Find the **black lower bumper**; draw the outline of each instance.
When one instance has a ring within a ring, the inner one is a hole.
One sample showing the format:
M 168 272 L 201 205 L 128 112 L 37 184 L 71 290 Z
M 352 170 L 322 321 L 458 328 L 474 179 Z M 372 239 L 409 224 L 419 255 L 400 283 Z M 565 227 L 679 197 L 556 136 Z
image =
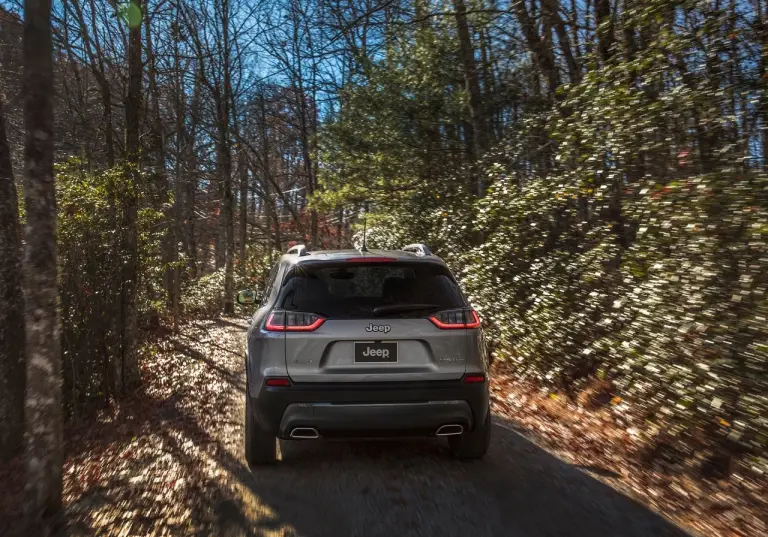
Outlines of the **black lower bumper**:
M 478 423 L 482 423 L 488 410 L 488 383 L 466 384 L 458 380 L 417 382 L 293 384 L 289 387 L 265 387 L 251 403 L 261 426 L 277 436 L 287 438 L 295 427 L 310 427 L 316 429 L 321 436 L 330 437 L 430 435 L 443 425 L 457 424 L 470 431 Z

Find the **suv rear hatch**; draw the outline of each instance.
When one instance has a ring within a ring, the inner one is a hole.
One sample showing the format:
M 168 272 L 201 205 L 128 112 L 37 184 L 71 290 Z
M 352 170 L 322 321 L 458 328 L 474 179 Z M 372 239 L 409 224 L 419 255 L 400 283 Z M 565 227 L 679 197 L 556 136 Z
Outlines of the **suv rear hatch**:
M 427 261 L 402 261 L 386 258 L 356 257 L 343 261 L 302 262 L 286 275 L 274 312 L 269 316 L 266 329 L 284 331 L 287 370 L 293 382 L 373 382 L 443 380 L 460 379 L 464 373 L 469 341 L 467 330 L 478 325 L 476 315 L 469 309 L 456 281 L 444 265 Z

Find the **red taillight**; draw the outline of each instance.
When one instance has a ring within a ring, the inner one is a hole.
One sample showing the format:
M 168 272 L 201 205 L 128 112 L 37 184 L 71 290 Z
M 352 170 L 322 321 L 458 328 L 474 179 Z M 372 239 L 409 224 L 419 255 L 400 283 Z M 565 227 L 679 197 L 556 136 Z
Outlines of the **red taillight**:
M 478 313 L 474 310 L 452 310 L 435 314 L 428 319 L 439 328 L 444 330 L 455 329 L 470 329 L 477 328 L 481 325 Z
M 348 263 L 382 263 L 395 262 L 396 260 L 395 258 L 381 257 L 355 257 L 353 258 L 347 258 L 346 261 Z
M 481 374 L 467 374 L 464 378 L 464 383 L 468 384 L 481 383 L 485 382 L 485 375 Z
M 315 314 L 299 312 L 282 312 L 272 312 L 265 323 L 265 329 L 269 331 L 287 332 L 309 332 L 318 329 L 325 321 L 325 319 Z
M 287 378 L 267 378 L 265 381 L 265 385 L 269 387 L 290 387 L 290 380 Z

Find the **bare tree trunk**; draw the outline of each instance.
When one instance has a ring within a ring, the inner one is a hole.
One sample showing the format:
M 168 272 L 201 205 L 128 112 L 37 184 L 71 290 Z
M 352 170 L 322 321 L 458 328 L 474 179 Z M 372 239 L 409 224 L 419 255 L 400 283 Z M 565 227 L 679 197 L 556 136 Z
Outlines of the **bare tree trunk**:
M 165 269 L 163 275 L 164 289 L 166 293 L 166 307 L 171 311 L 176 298 L 174 294 L 176 285 L 174 279 L 174 265 L 178 255 L 177 243 L 174 231 L 174 207 L 169 207 L 170 199 L 170 186 L 165 167 L 165 142 L 163 136 L 163 128 L 160 113 L 160 96 L 157 82 L 155 57 L 151 29 L 151 22 L 149 17 L 145 15 L 146 52 L 148 69 L 149 91 L 151 98 L 151 120 L 152 144 L 155 160 L 154 164 L 156 186 L 165 222 L 161 250 L 161 257 Z
M 293 21 L 293 41 L 295 49 L 295 66 L 293 74 L 294 97 L 296 101 L 299 118 L 301 148 L 306 184 L 306 192 L 311 197 L 315 190 L 316 184 L 316 164 L 312 156 L 313 148 L 312 141 L 317 128 L 317 105 L 316 98 L 317 80 L 317 67 L 313 49 L 312 34 L 306 15 L 297 0 L 293 0 L 291 6 Z M 318 215 L 316 209 L 312 208 L 310 214 L 309 249 L 315 249 L 318 245 Z M 306 44 L 310 58 L 303 58 L 301 51 L 301 42 L 300 31 L 303 23 L 305 31 Z M 303 67 L 305 63 L 310 63 L 311 75 L 309 88 L 305 82 L 305 76 Z M 291 204 L 284 204 L 284 209 L 291 208 Z
M 147 72 L 149 80 L 149 97 L 151 97 L 152 129 L 152 148 L 155 159 L 155 187 L 159 195 L 159 200 L 165 223 L 163 236 L 161 242 L 161 256 L 164 267 L 163 276 L 163 285 L 166 297 L 166 306 L 169 310 L 173 310 L 176 299 L 175 264 L 179 254 L 174 225 L 175 218 L 174 207 L 170 205 L 170 198 L 171 188 L 165 168 L 165 141 L 163 137 L 163 125 L 160 116 L 160 91 L 157 86 L 157 69 L 154 48 L 152 40 L 152 27 L 150 19 L 147 15 L 144 19 L 146 38 Z
M 624 18 L 622 26 L 628 61 L 633 62 L 636 58 L 638 51 L 638 45 L 636 37 L 636 30 L 632 22 L 627 15 L 630 7 L 629 0 L 624 0 L 624 6 L 623 10 Z M 634 69 L 631 69 L 629 75 L 629 84 L 634 86 L 636 74 Z
M 212 186 L 211 190 L 215 189 L 216 195 L 218 202 L 218 209 L 216 225 L 216 230 L 211 232 L 214 240 L 214 269 L 218 270 L 225 266 L 226 260 L 226 222 L 224 218 L 224 185 L 223 178 L 220 173 L 215 186 Z M 217 153 L 218 168 L 221 168 L 221 163 L 222 158 L 220 153 Z
M 272 219 L 274 223 L 274 247 L 278 252 L 282 252 L 282 244 L 280 224 L 281 222 L 276 209 L 274 202 L 272 202 L 268 205 L 270 205 L 272 212 Z
M 114 138 L 113 127 L 111 101 L 111 88 L 103 71 L 103 66 L 99 67 L 92 65 L 92 71 L 99 85 L 102 103 L 103 111 L 105 152 L 106 152 L 107 166 L 111 168 L 115 165 Z
M 187 136 L 185 127 L 186 103 L 186 97 L 184 93 L 184 74 L 181 65 L 181 59 L 179 47 L 179 39 L 174 39 L 174 64 L 178 67 L 174 78 L 175 84 L 174 90 L 175 136 L 176 141 L 174 158 L 175 162 L 173 190 L 174 194 L 171 229 L 174 254 L 172 258 L 174 263 L 173 272 L 173 290 L 171 308 L 174 332 L 178 330 L 180 313 L 180 298 L 181 272 L 178 261 L 178 247 L 180 239 L 180 221 L 182 217 L 184 189 L 185 181 L 182 177 L 183 173 L 183 167 L 182 163 L 186 148 Z M 180 8 L 177 4 L 175 24 L 179 27 L 180 19 Z
M 112 91 L 105 70 L 105 61 L 97 32 L 94 31 L 93 38 L 89 32 L 97 28 L 96 7 L 96 0 L 90 0 L 90 23 L 86 22 L 80 0 L 73 0 L 64 3 L 65 9 L 72 8 L 79 27 L 83 46 L 87 55 L 89 67 L 98 84 L 103 109 L 102 114 L 107 167 L 112 168 L 115 164 L 114 135 L 112 109 Z M 104 297 L 105 303 L 103 323 L 107 327 L 105 331 L 108 335 L 104 342 L 106 350 L 104 361 L 108 374 L 103 376 L 102 387 L 105 394 L 109 394 L 115 387 L 113 377 L 117 366 L 122 360 L 120 355 L 121 313 L 120 300 L 116 297 L 121 291 L 121 281 L 118 274 L 112 273 L 113 293 Z M 109 182 L 107 194 L 111 202 L 108 215 L 108 222 L 111 229 L 117 229 L 119 225 L 118 206 L 118 194 L 114 188 L 114 184 Z M 110 239 L 110 248 L 119 253 L 121 237 L 117 234 Z M 72 55 L 71 46 L 69 40 L 65 39 L 65 46 Z M 90 167 L 91 159 L 89 155 L 88 162 Z
M 548 77 L 549 81 L 549 93 L 551 98 L 556 97 L 556 91 L 561 82 L 559 70 L 554 55 L 554 46 L 552 18 L 547 15 L 546 7 L 542 4 L 542 42 L 549 55 L 551 56 L 552 68 L 552 74 Z
M 19 223 L 18 199 L 12 165 L 10 148 L 6 135 L 6 127 L 3 104 L 0 100 L 0 463 L 7 461 L 20 451 L 24 432 L 25 346 L 23 281 L 21 261 L 22 246 Z
M 121 307 L 121 363 L 117 365 L 115 377 L 117 390 L 124 392 L 136 386 L 140 381 L 137 350 L 138 324 L 136 298 L 138 285 L 138 241 L 137 218 L 138 199 L 136 193 L 141 177 L 139 169 L 140 161 L 140 116 L 142 104 L 141 86 L 142 82 L 141 31 L 141 23 L 129 29 L 128 56 L 128 90 L 125 102 L 126 130 L 126 175 L 134 188 L 124 194 L 122 255 L 123 253 Z M 141 0 L 133 0 L 138 7 L 142 8 Z
M 115 163 L 112 116 L 111 103 L 111 93 L 109 85 L 106 82 L 101 88 L 105 137 L 105 141 L 107 164 L 110 168 L 114 167 Z
M 594 51 L 594 34 L 591 22 L 594 11 L 594 0 L 584 0 L 585 7 L 584 24 L 585 35 L 584 45 L 585 55 L 591 55 Z
M 243 150 L 240 155 L 240 177 L 239 210 L 240 208 L 239 217 L 239 267 L 240 275 L 244 277 L 246 273 L 246 253 L 247 231 L 248 201 L 248 187 L 249 179 L 246 152 Z
M 56 207 L 53 160 L 54 141 L 52 36 L 51 25 L 51 0 L 24 0 L 25 24 L 23 46 L 26 138 L 25 145 L 25 203 L 27 219 L 25 232 L 24 269 L 27 380 L 25 412 L 26 428 L 26 470 L 25 515 L 34 527 L 28 534 L 46 535 L 61 522 L 63 442 L 62 377 L 57 282 Z
M 595 16 L 597 27 L 598 45 L 598 49 L 601 59 L 605 62 L 609 61 L 613 54 L 612 48 L 615 40 L 614 33 L 614 25 L 612 20 L 610 0 L 594 0 L 594 4 Z
M 625 42 L 627 62 L 632 62 L 636 59 L 638 51 L 638 41 L 636 37 L 636 29 L 633 23 L 626 15 L 630 7 L 629 0 L 624 0 L 624 18 L 622 26 L 622 31 Z M 624 157 L 626 166 L 627 178 L 630 183 L 636 184 L 645 174 L 645 169 L 646 151 L 639 151 L 638 154 L 629 154 Z M 627 77 L 630 87 L 635 86 L 637 76 L 636 69 L 629 67 Z M 614 193 L 614 198 L 620 203 L 624 186 L 623 184 L 618 184 L 617 187 L 620 191 Z M 620 207 L 616 206 L 614 210 L 615 213 L 620 212 Z M 664 128 L 662 124 L 656 130 Z M 650 96 L 652 92 L 646 93 Z M 657 131 L 654 135 L 658 135 Z
M 198 121 L 200 114 L 200 103 L 201 79 L 196 77 L 189 114 L 190 118 L 190 126 L 184 141 L 184 160 L 186 168 L 186 175 L 184 180 L 185 198 L 184 217 L 185 239 L 189 261 L 188 265 L 191 272 L 191 277 L 196 277 L 199 273 L 197 262 L 197 253 L 196 224 L 197 220 L 196 213 L 196 201 L 197 185 L 198 161 L 194 151 L 197 138 Z
M 469 95 L 470 113 L 470 120 L 472 128 L 473 152 L 473 161 L 481 158 L 488 146 L 481 90 L 474 54 L 474 49 L 470 35 L 466 14 L 466 6 L 464 0 L 452 0 L 455 11 L 456 24 L 459 41 L 459 53 L 461 58 L 466 89 Z M 483 196 L 482 182 L 478 179 L 476 186 L 476 195 Z
M 89 26 L 85 20 L 79 0 L 73 0 L 64 3 L 65 7 L 73 6 L 75 16 L 79 25 L 84 47 L 88 56 L 90 68 L 99 86 L 103 109 L 103 115 L 105 139 L 105 148 L 108 167 L 113 167 L 115 163 L 113 127 L 111 103 L 111 88 L 106 76 L 103 56 L 98 37 L 91 39 L 89 32 Z M 96 27 L 96 5 L 95 0 L 90 0 L 91 18 L 90 27 Z
M 542 5 L 542 9 L 545 17 L 548 18 L 557 35 L 559 46 L 565 59 L 568 71 L 570 83 L 578 83 L 580 80 L 580 70 L 574 56 L 569 35 L 564 22 L 560 16 L 559 11 L 559 0 L 543 0 Z
M 266 105 L 264 95 L 260 95 L 262 152 L 263 152 L 262 163 L 262 171 L 264 179 L 264 198 L 265 208 L 268 214 L 267 223 L 267 227 L 271 232 L 270 220 L 274 221 L 274 232 L 273 237 L 274 243 L 274 247 L 278 252 L 282 251 L 282 244 L 280 230 L 280 220 L 277 213 L 274 202 L 271 197 L 270 190 L 270 146 L 266 112 Z
M 731 106 L 730 112 L 734 120 L 730 121 L 732 141 L 739 149 L 739 156 L 742 160 L 742 166 L 746 167 L 749 157 L 748 138 L 745 134 L 747 130 L 747 123 L 744 102 L 741 107 L 737 103 L 737 88 L 742 86 L 741 70 L 739 68 L 739 59 L 738 44 L 735 39 L 731 39 L 728 49 L 729 59 L 727 63 L 728 69 L 728 84 L 727 89 Z M 736 0 L 730 0 L 729 4 L 728 25 L 728 35 L 735 35 L 738 18 Z
M 497 67 L 497 63 L 488 28 L 482 28 L 480 35 L 480 45 L 482 61 L 482 79 L 486 88 L 486 93 L 494 95 L 498 92 L 498 82 L 496 79 Z M 488 148 L 492 146 L 502 137 L 502 122 L 499 114 L 501 107 L 496 103 L 492 101 L 489 103 L 484 101 L 483 117 L 486 119 L 486 128 L 488 132 Z
M 302 126 L 302 132 L 301 136 L 302 144 L 303 161 L 306 177 L 307 193 L 311 196 L 314 192 L 315 188 L 314 165 L 310 147 L 309 136 L 306 131 L 308 127 L 305 120 L 301 120 Z M 317 248 L 318 232 L 318 216 L 317 212 L 314 208 L 310 210 L 310 242 L 309 246 L 310 250 Z M 305 116 L 304 111 L 300 115 Z M 286 204 L 286 208 L 290 206 Z
M 222 214 L 224 221 L 226 242 L 225 259 L 224 314 L 234 314 L 234 233 L 232 173 L 229 120 L 230 122 L 230 51 L 231 44 L 229 38 L 229 0 L 221 0 L 223 45 L 223 84 L 219 139 L 222 160 L 220 164 L 224 183 L 224 194 L 222 202 Z
M 272 253 L 274 249 L 273 238 L 272 239 L 273 231 L 272 224 L 273 220 L 269 200 L 270 192 L 269 185 L 266 181 L 263 188 L 264 192 L 264 198 L 262 202 L 266 218 L 265 219 L 265 228 L 267 232 L 267 242 L 266 246 L 269 252 L 269 263 L 272 264 Z
M 577 2 L 576 0 L 570 0 L 570 13 L 571 17 L 569 21 L 572 41 L 576 57 L 581 57 L 581 47 L 578 29 L 579 24 Z
M 484 155 L 488 147 L 487 129 L 478 73 L 475 58 L 474 48 L 470 34 L 466 13 L 466 6 L 464 0 L 452 0 L 455 12 L 456 27 L 459 40 L 459 53 L 462 64 L 465 87 L 469 95 L 470 119 L 466 132 L 467 144 L 470 151 L 470 162 L 476 162 Z M 481 197 L 485 194 L 485 187 L 482 174 L 474 170 L 470 175 L 474 196 Z M 472 234 L 472 239 L 475 244 L 481 244 L 483 240 L 483 234 L 481 230 L 475 229 Z
M 555 92 L 560 83 L 559 75 L 555 63 L 553 52 L 551 46 L 551 40 L 548 41 L 539 35 L 535 19 L 528 11 L 524 2 L 515 2 L 513 7 L 518 21 L 525 37 L 526 42 L 534 57 L 534 58 L 540 69 L 547 79 L 550 99 L 554 98 Z
M 764 0 L 756 0 L 757 10 L 757 25 L 759 29 L 760 43 L 762 53 L 759 67 L 760 81 L 762 87 L 761 96 L 761 112 L 762 142 L 762 163 L 764 171 L 768 171 L 768 11 L 768 7 L 764 8 L 762 4 Z
M 197 228 L 196 224 L 197 220 L 196 210 L 197 202 L 197 189 L 191 177 L 185 177 L 185 205 L 184 212 L 185 216 L 184 221 L 188 261 L 188 267 L 191 272 L 190 276 L 196 278 L 200 273 L 198 266 Z M 186 171 L 193 177 L 197 177 L 197 165 L 191 168 L 195 172 Z

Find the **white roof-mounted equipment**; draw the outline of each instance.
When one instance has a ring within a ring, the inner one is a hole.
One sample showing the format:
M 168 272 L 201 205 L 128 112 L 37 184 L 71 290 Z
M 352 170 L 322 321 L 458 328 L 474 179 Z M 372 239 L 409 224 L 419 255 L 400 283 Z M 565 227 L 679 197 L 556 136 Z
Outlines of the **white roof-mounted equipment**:
M 301 257 L 309 255 L 309 251 L 307 249 L 305 245 L 296 245 L 292 247 L 287 251 L 287 255 L 297 255 Z
M 402 251 L 414 253 L 420 257 L 432 255 L 432 254 L 428 247 L 424 244 L 416 243 L 417 244 L 412 244 L 405 246 L 401 249 Z

